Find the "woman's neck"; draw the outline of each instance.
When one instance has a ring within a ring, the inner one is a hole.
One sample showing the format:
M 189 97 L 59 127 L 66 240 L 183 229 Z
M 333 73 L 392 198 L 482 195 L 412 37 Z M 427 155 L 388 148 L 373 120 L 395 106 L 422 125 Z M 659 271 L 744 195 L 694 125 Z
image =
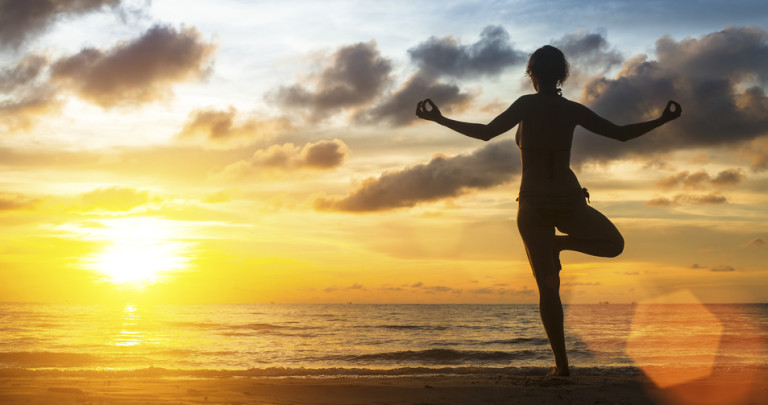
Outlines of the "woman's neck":
M 556 95 L 561 96 L 562 94 L 562 90 L 556 87 L 552 87 L 548 86 L 549 87 L 545 87 L 537 89 L 537 93 L 539 94 L 546 95 Z

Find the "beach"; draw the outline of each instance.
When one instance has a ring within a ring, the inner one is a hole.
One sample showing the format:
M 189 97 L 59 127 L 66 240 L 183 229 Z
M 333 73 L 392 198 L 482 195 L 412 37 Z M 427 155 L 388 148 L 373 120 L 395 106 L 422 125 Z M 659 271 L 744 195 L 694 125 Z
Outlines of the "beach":
M 391 404 L 435 405 L 440 404 L 618 404 L 715 405 L 768 404 L 768 357 L 766 353 L 766 305 L 650 305 L 615 305 L 567 306 L 569 354 L 573 376 L 566 378 L 544 377 L 553 358 L 542 332 L 536 305 L 317 305 L 91 306 L 5 304 L 0 305 L 0 327 L 4 338 L 0 345 L 0 404 L 294 404 L 298 405 Z
M 457 376 L 341 377 L 318 378 L 312 377 L 200 378 L 117 377 L 109 375 L 83 377 L 27 376 L 0 378 L 0 403 L 37 405 L 62 404 L 273 404 L 337 405 L 356 404 L 456 404 L 591 404 L 768 404 L 768 378 L 757 379 L 744 391 L 737 374 L 711 379 L 704 379 L 671 388 L 659 389 L 645 376 L 578 376 L 563 378 L 500 375 L 490 376 Z
M 286 378 L 224 379 L 89 378 L 5 378 L 1 385 L 0 403 L 41 405 L 54 403 L 127 404 L 194 404 L 198 403 L 229 404 L 481 404 L 530 404 L 553 403 L 591 404 L 606 403 L 645 404 L 656 403 L 653 390 L 643 378 L 595 376 L 567 378 L 485 376 L 481 377 L 431 376 L 427 377 L 365 378 Z

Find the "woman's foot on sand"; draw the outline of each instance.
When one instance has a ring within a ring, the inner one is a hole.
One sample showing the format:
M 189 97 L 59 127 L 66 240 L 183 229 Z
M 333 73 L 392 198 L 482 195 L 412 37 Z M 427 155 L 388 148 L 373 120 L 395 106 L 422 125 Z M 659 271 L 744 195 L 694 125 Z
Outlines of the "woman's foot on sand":
M 556 366 L 545 375 L 548 376 L 559 377 L 570 376 L 570 373 L 568 368 L 560 368 Z

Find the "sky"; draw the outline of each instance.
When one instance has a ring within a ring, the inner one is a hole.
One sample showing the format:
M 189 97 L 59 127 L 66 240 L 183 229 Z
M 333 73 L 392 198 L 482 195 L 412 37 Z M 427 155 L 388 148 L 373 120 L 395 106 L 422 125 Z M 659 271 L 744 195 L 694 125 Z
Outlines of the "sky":
M 1 0 L 0 5 L 0 301 L 83 303 L 115 302 L 458 303 L 537 303 L 536 288 L 515 223 L 520 165 L 512 131 L 485 144 L 414 117 L 416 102 L 430 96 L 449 118 L 487 123 L 519 97 L 533 91 L 524 71 L 530 53 L 548 43 L 563 49 L 572 67 L 562 94 L 620 125 L 656 118 L 671 98 L 683 105 L 683 117 L 626 144 L 576 129 L 571 163 L 583 186 L 590 188 L 591 205 L 613 220 L 627 241 L 623 255 L 611 260 L 564 251 L 561 294 L 566 303 L 635 302 L 666 296 L 694 297 L 701 302 L 768 302 L 768 5 L 763 1 L 416 1 L 293 1 Z

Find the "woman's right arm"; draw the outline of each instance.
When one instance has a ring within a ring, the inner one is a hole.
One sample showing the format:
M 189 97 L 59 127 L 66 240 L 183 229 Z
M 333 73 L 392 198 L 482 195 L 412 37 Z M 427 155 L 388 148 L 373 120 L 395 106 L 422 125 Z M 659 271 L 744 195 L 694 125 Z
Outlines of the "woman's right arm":
M 454 120 L 446 117 L 441 114 L 438 108 L 430 99 L 426 99 L 417 103 L 416 115 L 420 118 L 438 123 L 464 135 L 481 140 L 487 141 L 507 131 L 517 125 L 522 118 L 522 103 L 519 99 L 506 110 L 489 123 L 487 124 L 472 123 Z
M 665 109 L 660 117 L 656 119 L 644 122 L 619 126 L 601 117 L 585 106 L 580 106 L 578 111 L 577 124 L 594 133 L 624 142 L 642 135 L 668 122 L 680 117 L 682 110 L 680 105 L 674 101 L 669 101 Z M 676 108 L 672 110 L 673 105 Z

